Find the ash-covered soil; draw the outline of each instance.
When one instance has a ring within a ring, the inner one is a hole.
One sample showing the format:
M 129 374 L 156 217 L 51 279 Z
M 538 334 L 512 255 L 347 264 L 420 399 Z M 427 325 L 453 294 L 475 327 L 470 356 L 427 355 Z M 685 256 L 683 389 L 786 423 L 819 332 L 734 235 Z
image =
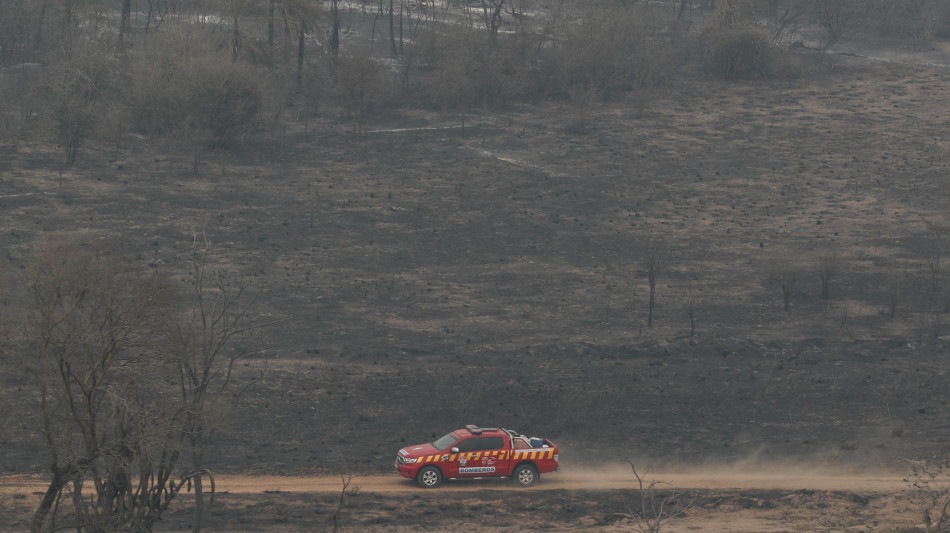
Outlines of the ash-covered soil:
M 215 266 L 260 293 L 254 319 L 263 325 L 253 357 L 239 363 L 228 411 L 209 457 L 216 473 L 257 474 L 379 473 L 388 469 L 396 450 L 470 423 L 505 426 L 551 438 L 561 446 L 564 464 L 584 465 L 629 459 L 655 466 L 802 460 L 828 468 L 900 469 L 903 460 L 944 453 L 950 430 L 946 289 L 933 290 L 927 255 L 934 242 L 928 226 L 947 228 L 950 72 L 942 65 L 914 65 L 845 56 L 799 80 L 728 82 L 684 72 L 651 99 L 642 116 L 625 100 L 601 103 L 584 131 L 567 129 L 563 107 L 551 102 L 469 117 L 466 128 L 422 113 L 376 116 L 367 135 L 357 136 L 331 114 L 296 124 L 283 138 L 205 156 L 195 177 L 188 157 L 144 138 L 83 147 L 77 165 L 61 171 L 55 147 L 26 143 L 0 145 L 0 242 L 10 303 L 35 241 L 57 231 L 100 235 L 136 266 L 184 277 L 192 235 L 205 230 L 216 246 Z M 346 524 L 363 529 L 451 529 L 465 522 L 488 528 L 611 528 L 625 520 L 637 492 L 558 490 L 520 493 L 356 494 L 347 503 Z M 811 520 L 827 529 L 903 524 L 921 508 L 898 494 L 786 488 L 743 490 L 697 489 L 691 512 L 733 518 L 753 507 L 778 521 Z M 9 358 L 0 359 L 0 472 L 42 474 L 46 462 L 30 379 Z M 222 494 L 215 520 L 224 530 L 247 518 L 246 531 L 298 530 L 326 522 L 335 496 L 292 493 Z M 648 284 L 642 258 L 654 236 L 665 244 L 653 327 L 647 326 Z M 788 264 L 798 277 L 787 312 L 769 271 Z M 819 265 L 826 256 L 838 260 L 828 299 L 819 297 Z M 34 506 L 34 494 L 9 496 L 6 509 Z M 739 531 L 792 531 L 760 524 Z M 174 514 L 169 528 L 185 527 L 187 519 Z M 819 520 L 865 517 L 826 526 Z

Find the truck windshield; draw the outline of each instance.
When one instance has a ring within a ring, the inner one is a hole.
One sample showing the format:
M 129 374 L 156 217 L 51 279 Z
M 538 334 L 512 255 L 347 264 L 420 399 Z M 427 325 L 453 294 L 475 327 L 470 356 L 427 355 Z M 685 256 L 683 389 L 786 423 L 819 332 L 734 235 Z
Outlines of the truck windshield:
M 455 443 L 458 440 L 451 432 L 435 441 L 432 444 L 435 448 L 441 451 L 444 450 Z

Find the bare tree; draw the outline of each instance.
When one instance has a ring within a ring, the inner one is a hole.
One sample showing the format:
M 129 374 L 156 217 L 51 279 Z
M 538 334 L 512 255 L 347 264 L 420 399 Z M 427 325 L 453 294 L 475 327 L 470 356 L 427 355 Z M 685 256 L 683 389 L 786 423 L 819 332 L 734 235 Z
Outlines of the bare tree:
M 934 338 L 939 338 L 943 329 L 943 317 L 944 313 L 942 308 L 935 304 L 931 304 L 929 311 L 929 322 L 931 333 Z
M 686 306 L 686 314 L 689 321 L 690 327 L 690 337 L 695 336 L 696 324 L 696 307 L 697 303 L 695 297 L 691 297 L 687 299 Z
M 183 323 L 167 279 L 131 269 L 88 239 L 58 238 L 38 243 L 29 269 L 30 315 L 22 328 L 30 356 L 22 361 L 36 375 L 43 432 L 50 457 L 50 482 L 32 520 L 32 532 L 72 529 L 79 531 L 149 531 L 182 490 L 195 486 L 196 513 L 193 531 L 200 530 L 205 478 L 214 497 L 214 479 L 202 463 L 210 431 L 209 414 L 229 382 L 233 361 L 245 352 L 239 350 L 224 352 L 236 336 L 246 334 L 247 300 L 221 283 L 210 289 L 204 282 L 207 245 L 192 253 L 196 259 L 192 319 Z M 166 385 L 178 381 L 177 390 Z
M 337 533 L 340 529 L 341 516 L 351 489 L 349 487 L 352 481 L 352 475 L 343 473 L 341 471 L 340 475 L 342 486 L 337 505 L 331 518 L 332 522 L 332 533 Z
M 667 251 L 665 241 L 661 238 L 654 235 L 649 238 L 647 244 L 645 254 L 642 259 L 643 267 L 647 274 L 649 289 L 648 327 L 653 327 L 656 293 L 656 285 L 659 274 L 665 266 Z
M 781 292 L 783 301 L 783 308 L 786 312 L 790 310 L 791 300 L 794 288 L 798 281 L 798 274 L 797 274 L 794 260 L 790 257 L 786 255 L 781 255 L 770 260 L 768 268 L 768 281 L 770 285 L 778 286 Z
M 821 299 L 830 299 L 830 289 L 832 280 L 837 277 L 840 267 L 840 260 L 836 252 L 832 251 L 828 251 L 820 256 L 817 263 L 817 271 L 819 279 L 820 289 L 820 295 Z
M 885 309 L 891 319 L 895 318 L 901 298 L 901 286 L 899 280 L 899 278 L 896 273 L 892 273 L 887 277 L 886 288 L 886 300 Z
M 169 294 L 165 280 L 125 270 L 89 240 L 53 239 L 38 244 L 30 268 L 31 317 L 27 324 L 32 358 L 25 362 L 37 375 L 43 431 L 50 456 L 51 481 L 32 520 L 32 532 L 51 531 L 69 527 L 80 531 L 149 530 L 186 483 L 199 473 L 189 473 L 177 481 L 172 479 L 178 456 L 176 444 L 179 429 L 176 403 L 152 386 L 165 380 L 168 368 L 160 355 Z M 71 513 L 59 508 L 64 502 L 72 502 Z
M 284 35 L 283 44 L 284 60 L 289 62 L 291 48 L 296 48 L 296 62 L 297 84 L 301 83 L 303 75 L 303 68 L 306 56 L 306 37 L 327 15 L 319 3 L 312 0 L 283 0 L 280 4 L 278 11 L 282 23 Z M 269 36 L 269 41 L 274 47 L 274 38 Z M 269 28 L 269 33 L 273 32 Z
M 191 251 L 190 309 L 188 318 L 174 328 L 172 358 L 183 403 L 183 429 L 186 436 L 185 447 L 190 456 L 190 469 L 194 472 L 204 471 L 208 442 L 215 429 L 215 418 L 221 411 L 225 393 L 230 383 L 232 370 L 236 361 L 249 353 L 252 328 L 248 314 L 258 294 L 247 293 L 245 285 L 231 286 L 209 268 L 209 259 L 212 255 L 212 244 L 205 234 L 194 234 Z M 205 510 L 202 479 L 198 476 L 194 481 L 195 506 L 192 527 L 195 533 L 200 530 Z
M 121 7 L 121 14 L 118 37 L 118 47 L 121 48 L 124 43 L 124 38 L 130 32 L 131 16 L 131 0 L 122 0 Z
M 497 34 L 500 28 L 502 21 L 502 15 L 505 8 L 505 0 L 481 0 L 481 6 L 485 27 L 490 37 L 494 38 Z
M 926 237 L 927 241 L 927 245 L 925 253 L 925 257 L 931 279 L 931 288 L 934 293 L 939 292 L 945 243 L 946 230 L 938 224 L 926 220 L 927 233 Z
M 634 522 L 633 530 L 639 533 L 661 533 L 664 527 L 671 522 L 683 517 L 688 509 L 692 506 L 694 500 L 686 499 L 684 494 L 679 493 L 661 494 L 657 486 L 669 482 L 662 482 L 655 480 L 646 480 L 646 473 L 639 473 L 633 461 L 627 460 L 630 465 L 638 484 L 637 493 L 639 497 L 639 513 L 635 509 L 633 515 L 637 517 Z

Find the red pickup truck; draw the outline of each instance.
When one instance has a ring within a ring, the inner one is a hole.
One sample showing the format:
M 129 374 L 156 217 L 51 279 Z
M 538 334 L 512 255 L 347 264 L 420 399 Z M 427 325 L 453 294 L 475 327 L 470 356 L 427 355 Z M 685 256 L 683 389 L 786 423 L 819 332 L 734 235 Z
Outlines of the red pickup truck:
M 523 487 L 531 486 L 540 478 L 540 474 L 558 470 L 558 447 L 549 440 L 535 437 L 530 438 L 511 430 L 500 428 L 482 428 L 469 424 L 465 429 L 456 430 L 431 443 L 409 446 L 398 451 L 394 467 L 402 476 L 414 480 L 423 488 L 439 487 L 444 479 L 457 478 L 510 477 Z

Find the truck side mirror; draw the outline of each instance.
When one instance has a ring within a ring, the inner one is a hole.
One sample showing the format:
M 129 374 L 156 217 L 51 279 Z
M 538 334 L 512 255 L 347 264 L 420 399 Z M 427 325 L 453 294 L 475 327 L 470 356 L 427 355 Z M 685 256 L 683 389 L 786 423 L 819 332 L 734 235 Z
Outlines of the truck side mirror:
M 457 446 L 453 446 L 450 451 L 453 453 L 459 453 L 459 448 Z

